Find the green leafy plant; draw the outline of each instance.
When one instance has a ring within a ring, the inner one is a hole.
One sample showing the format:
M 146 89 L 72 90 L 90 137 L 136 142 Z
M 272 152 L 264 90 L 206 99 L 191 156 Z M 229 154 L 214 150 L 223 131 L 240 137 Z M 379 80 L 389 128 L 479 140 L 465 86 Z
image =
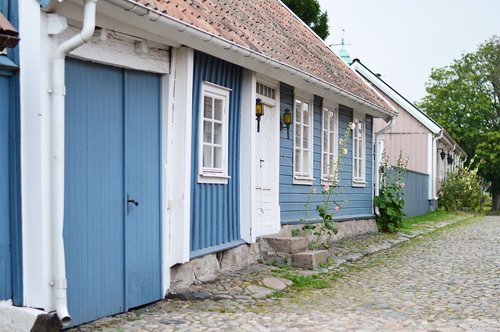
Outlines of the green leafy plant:
M 330 248 L 328 242 L 323 242 L 324 237 L 330 238 L 339 232 L 334 221 L 334 217 L 348 201 L 339 202 L 335 198 L 338 194 L 342 193 L 345 188 L 339 186 L 339 171 L 342 166 L 342 155 L 347 154 L 346 146 L 350 133 L 353 128 L 353 124 L 349 123 L 348 128 L 343 137 L 339 142 L 339 151 L 335 165 L 330 165 L 327 179 L 324 179 L 321 191 L 321 202 L 316 205 L 316 209 L 319 219 L 308 221 L 309 211 L 313 195 L 317 193 L 316 187 L 311 188 L 305 206 L 304 218 L 300 220 L 303 225 L 301 230 L 305 233 L 314 235 L 314 240 L 309 243 L 309 249 L 314 250 L 321 248 L 326 249 Z
M 439 208 L 450 211 L 482 212 L 485 204 L 490 197 L 484 193 L 483 188 L 486 187 L 483 180 L 478 174 L 478 169 L 483 162 L 481 161 L 473 168 L 466 167 L 462 168 L 458 168 L 449 173 L 446 178 L 442 181 L 439 193 L 439 198 L 438 202 Z M 470 164 L 475 164 L 472 160 Z
M 379 231 L 393 233 L 401 227 L 402 219 L 405 215 L 403 211 L 404 206 L 403 189 L 405 187 L 404 178 L 405 177 L 408 158 L 403 158 L 402 151 L 400 151 L 396 167 L 391 167 L 389 160 L 389 156 L 384 150 L 380 170 L 381 177 L 380 180 L 380 194 L 374 198 L 374 205 L 377 207 L 378 211 L 376 219 Z

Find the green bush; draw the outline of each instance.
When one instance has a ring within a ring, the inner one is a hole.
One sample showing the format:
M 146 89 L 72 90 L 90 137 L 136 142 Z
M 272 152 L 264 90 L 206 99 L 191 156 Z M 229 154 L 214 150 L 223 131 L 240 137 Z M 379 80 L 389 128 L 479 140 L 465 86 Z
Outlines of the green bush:
M 402 223 L 402 219 L 405 215 L 403 211 L 404 206 L 403 189 L 405 187 L 404 180 L 406 172 L 406 168 L 408 163 L 408 158 L 403 158 L 401 150 L 398 158 L 396 167 L 392 167 L 389 162 L 389 155 L 384 151 L 382 161 L 380 168 L 381 173 L 380 184 L 380 194 L 374 198 L 374 204 L 378 210 L 376 220 L 379 231 L 392 233 L 398 231 Z
M 471 169 L 467 167 L 457 169 L 448 174 L 446 178 L 442 181 L 439 196 L 438 205 L 440 209 L 451 211 L 482 212 L 485 205 L 489 197 L 483 192 L 483 180 L 477 173 L 478 169 L 477 165 L 475 168 Z

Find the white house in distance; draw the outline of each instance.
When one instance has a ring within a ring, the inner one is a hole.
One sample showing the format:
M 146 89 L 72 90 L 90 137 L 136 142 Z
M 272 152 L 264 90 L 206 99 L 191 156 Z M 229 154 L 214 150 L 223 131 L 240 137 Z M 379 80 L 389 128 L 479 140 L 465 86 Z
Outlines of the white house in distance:
M 390 104 L 399 111 L 399 115 L 387 129 L 387 122 L 381 119 L 374 119 L 374 132 L 380 132 L 376 143 L 379 147 L 379 151 L 385 150 L 388 155 L 391 164 L 395 165 L 400 152 L 409 159 L 405 181 L 404 195 L 405 203 L 405 212 L 407 216 L 413 216 L 423 214 L 437 207 L 436 203 L 441 182 L 449 170 L 457 165 L 461 165 L 467 156 L 451 137 L 444 128 L 410 102 L 358 59 L 354 59 L 351 66 L 364 79 Z

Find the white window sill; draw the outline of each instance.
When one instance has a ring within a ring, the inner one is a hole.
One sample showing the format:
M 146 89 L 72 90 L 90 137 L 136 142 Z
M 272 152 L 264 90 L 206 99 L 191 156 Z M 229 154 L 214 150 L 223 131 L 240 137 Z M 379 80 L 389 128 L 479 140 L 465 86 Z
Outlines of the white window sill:
M 225 175 L 219 174 L 221 175 L 215 174 L 210 174 L 204 173 L 206 174 L 198 174 L 198 183 L 209 184 L 228 184 L 228 179 L 229 181 L 230 177 Z
M 295 175 L 293 179 L 293 184 L 302 185 L 313 185 L 314 183 L 314 178 L 313 178 L 295 177 Z
M 367 182 L 365 181 L 353 181 L 352 183 L 352 187 L 366 187 Z
M 322 178 L 321 179 L 321 185 L 323 186 L 327 184 L 331 186 L 331 185 L 338 186 L 339 180 L 338 178 L 334 179 L 324 177 Z

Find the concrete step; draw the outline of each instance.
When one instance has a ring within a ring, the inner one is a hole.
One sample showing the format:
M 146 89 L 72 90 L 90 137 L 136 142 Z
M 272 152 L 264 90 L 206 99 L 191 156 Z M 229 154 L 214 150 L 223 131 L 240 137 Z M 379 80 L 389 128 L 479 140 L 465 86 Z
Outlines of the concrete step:
M 298 252 L 291 255 L 292 259 L 291 262 L 294 267 L 309 269 L 316 269 L 320 267 L 320 264 L 326 263 L 329 255 L 327 250 L 321 250 L 311 251 L 307 250 L 307 251 Z
M 275 252 L 280 253 L 286 253 L 291 254 L 306 250 L 307 250 L 309 241 L 307 237 L 303 237 L 271 236 L 266 236 L 261 239 L 266 242 L 268 246 L 270 246 Z

